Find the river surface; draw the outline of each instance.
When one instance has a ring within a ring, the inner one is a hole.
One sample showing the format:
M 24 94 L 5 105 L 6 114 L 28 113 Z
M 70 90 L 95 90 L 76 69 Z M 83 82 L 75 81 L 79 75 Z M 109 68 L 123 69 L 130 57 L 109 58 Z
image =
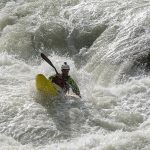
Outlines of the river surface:
M 100 150 L 150 150 L 150 62 L 150 0 L 46 0 L 0 0 L 0 146 L 0 150 Z M 48 77 L 55 74 L 55 70 L 40 57 L 41 52 L 45 54 L 53 63 L 59 72 L 62 64 L 66 62 L 71 66 L 70 75 L 79 85 L 82 97 L 81 99 L 70 97 L 65 98 L 60 97 L 55 99 L 46 96 L 42 96 L 36 91 L 35 84 L 35 78 L 37 74 L 41 73 Z

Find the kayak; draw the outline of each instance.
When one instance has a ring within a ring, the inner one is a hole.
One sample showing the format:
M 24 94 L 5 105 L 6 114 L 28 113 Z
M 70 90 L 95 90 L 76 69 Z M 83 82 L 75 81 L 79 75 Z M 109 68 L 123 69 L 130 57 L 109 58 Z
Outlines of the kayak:
M 37 91 L 39 91 L 42 95 L 42 92 L 45 96 L 47 95 L 53 97 L 60 96 L 61 94 L 61 98 L 63 95 L 64 97 L 62 88 L 57 85 L 50 80 L 46 78 L 43 74 L 37 74 L 36 77 L 36 87 Z M 78 99 L 80 98 L 76 95 L 69 93 L 67 93 L 66 96 L 67 99 Z
M 58 96 L 59 95 L 60 87 L 59 88 L 56 84 L 52 83 L 52 81 L 47 79 L 43 74 L 37 74 L 36 77 L 36 89 L 41 92 L 45 94 L 47 94 L 51 96 Z

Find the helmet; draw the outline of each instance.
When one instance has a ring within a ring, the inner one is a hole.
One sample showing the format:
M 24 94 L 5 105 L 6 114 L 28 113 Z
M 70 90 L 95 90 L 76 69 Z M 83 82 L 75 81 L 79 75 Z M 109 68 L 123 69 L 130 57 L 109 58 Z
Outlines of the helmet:
M 66 63 L 68 62 L 63 62 L 65 63 L 61 66 L 61 70 L 67 69 L 65 70 L 70 70 L 70 68 L 68 64 Z

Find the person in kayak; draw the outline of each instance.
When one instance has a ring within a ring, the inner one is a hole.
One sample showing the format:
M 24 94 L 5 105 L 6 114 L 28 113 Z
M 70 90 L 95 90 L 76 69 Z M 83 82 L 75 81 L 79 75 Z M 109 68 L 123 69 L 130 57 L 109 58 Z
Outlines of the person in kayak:
M 63 89 L 64 93 L 70 92 L 69 91 L 70 87 L 74 93 L 80 97 L 81 97 L 79 88 L 75 81 L 69 76 L 70 67 L 69 66 L 65 61 L 64 63 L 61 67 L 62 74 L 61 72 L 61 74 L 57 74 L 49 77 L 49 81 L 50 80 L 54 83 L 61 87 Z

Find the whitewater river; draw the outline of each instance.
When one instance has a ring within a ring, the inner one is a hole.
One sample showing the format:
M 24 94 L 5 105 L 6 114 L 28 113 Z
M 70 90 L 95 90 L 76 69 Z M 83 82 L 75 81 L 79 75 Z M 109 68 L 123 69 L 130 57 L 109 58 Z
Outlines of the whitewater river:
M 150 150 L 150 48 L 150 0 L 0 0 L 0 150 L 102 150 Z M 54 69 L 41 58 L 39 52 L 43 52 L 53 63 L 60 73 L 61 64 L 66 61 L 71 66 L 70 75 L 78 84 L 80 88 L 82 99 L 66 98 L 58 98 L 53 100 L 49 97 L 40 96 L 35 88 L 35 76 L 39 73 L 43 73 L 47 78 L 55 73 Z

